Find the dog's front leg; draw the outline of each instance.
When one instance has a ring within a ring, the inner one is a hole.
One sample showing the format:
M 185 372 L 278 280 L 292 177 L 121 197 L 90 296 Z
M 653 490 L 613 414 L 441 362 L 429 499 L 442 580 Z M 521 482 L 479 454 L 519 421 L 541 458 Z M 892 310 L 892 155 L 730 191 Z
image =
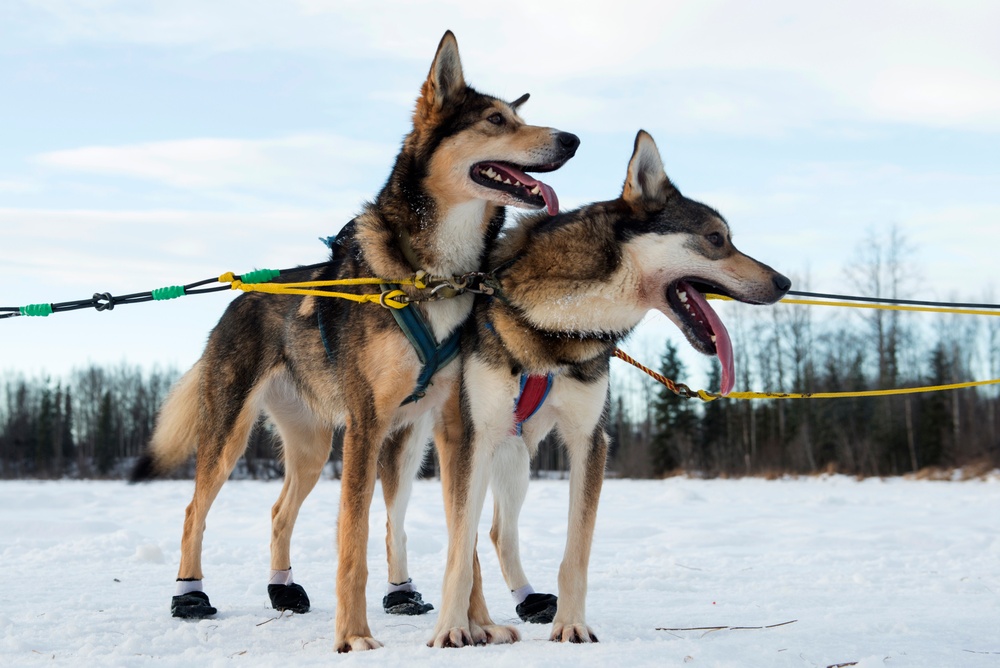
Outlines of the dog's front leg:
M 506 435 L 512 423 L 511 407 L 516 389 L 515 381 L 506 373 L 497 371 L 473 359 L 468 361 L 461 388 L 454 392 L 444 408 L 435 438 L 441 464 L 442 482 L 449 536 L 449 547 L 442 596 L 442 609 L 430 645 L 437 647 L 459 647 L 470 644 L 513 642 L 519 639 L 517 631 L 511 627 L 495 625 L 489 617 L 482 593 L 476 553 L 477 529 L 485 498 L 495 444 Z M 472 393 L 466 390 L 470 376 L 475 379 Z M 504 397 L 510 397 L 510 404 L 504 403 Z
M 558 398 L 561 405 L 558 429 L 568 451 L 570 466 L 570 504 L 566 548 L 558 575 L 559 595 L 550 640 L 576 643 L 597 642 L 597 638 L 585 621 L 585 608 L 589 560 L 598 504 L 603 481 L 609 441 L 603 427 L 603 420 L 591 417 L 603 415 L 607 388 L 606 376 L 601 383 L 581 383 L 563 378 Z
M 550 640 L 576 643 L 597 642 L 597 638 L 585 621 L 585 603 L 589 560 L 599 497 L 602 485 L 607 451 L 607 438 L 602 428 L 594 432 L 588 448 L 570 449 L 570 510 L 566 548 L 559 572 L 559 597 Z
M 387 431 L 376 418 L 375 411 L 348 419 L 344 439 L 340 507 L 337 530 L 338 563 L 337 582 L 337 600 L 334 647 L 339 653 L 373 649 L 383 646 L 372 635 L 367 621 L 365 589 L 368 575 L 366 556 L 369 527 L 369 513 L 375 485 L 378 454 Z
M 443 588 L 440 615 L 430 645 L 437 647 L 459 647 L 487 641 L 481 631 L 474 637 L 469 618 L 470 598 L 473 590 L 474 560 L 478 521 L 481 514 L 488 482 L 489 456 L 467 439 L 463 439 L 459 445 L 451 444 L 441 460 L 441 475 L 448 528 L 449 544 Z

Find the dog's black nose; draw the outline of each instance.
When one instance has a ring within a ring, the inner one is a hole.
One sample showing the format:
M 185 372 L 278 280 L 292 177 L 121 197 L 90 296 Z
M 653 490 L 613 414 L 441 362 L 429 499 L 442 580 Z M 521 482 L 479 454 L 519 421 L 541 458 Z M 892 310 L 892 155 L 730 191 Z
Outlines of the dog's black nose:
M 572 155 L 574 154 L 580 143 L 580 138 L 571 133 L 565 132 L 560 132 L 557 136 L 557 140 L 559 144 L 564 150 Z
M 773 278 L 773 283 L 775 287 L 778 291 L 782 293 L 786 293 L 790 288 L 792 284 L 790 279 L 783 275 L 779 274 L 775 274 Z

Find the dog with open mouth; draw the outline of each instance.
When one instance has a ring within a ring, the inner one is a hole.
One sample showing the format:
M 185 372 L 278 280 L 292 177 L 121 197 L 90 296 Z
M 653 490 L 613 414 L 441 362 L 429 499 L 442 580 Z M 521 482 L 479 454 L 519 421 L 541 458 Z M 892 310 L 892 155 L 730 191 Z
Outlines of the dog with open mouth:
M 492 534 L 503 568 L 516 563 L 517 520 L 524 497 L 529 462 L 541 439 L 554 429 L 567 450 L 570 464 L 569 519 L 566 548 L 558 577 L 558 601 L 550 638 L 557 641 L 590 642 L 598 640 L 585 619 L 588 561 L 606 460 L 609 361 L 617 345 L 652 308 L 663 312 L 701 353 L 718 356 L 722 366 L 722 394 L 732 391 L 735 377 L 733 346 L 724 324 L 705 297 L 709 292 L 750 304 L 773 304 L 792 287 L 788 278 L 734 248 L 728 223 L 711 207 L 683 196 L 668 178 L 652 136 L 638 132 L 621 197 L 555 215 L 531 215 L 503 233 L 488 262 L 495 289 L 493 296 L 480 296 L 462 335 L 463 366 L 459 386 L 447 402 L 437 434 L 449 531 L 449 549 L 439 618 L 430 644 L 441 647 L 507 641 L 517 631 L 499 632 L 490 620 L 482 594 L 476 546 L 477 528 L 488 484 L 495 495 Z M 525 408 L 523 398 L 529 386 L 537 401 Z
M 196 454 L 195 491 L 185 517 L 176 592 L 171 606 L 174 617 L 201 618 L 216 614 L 203 587 L 202 544 L 208 510 L 246 448 L 249 433 L 262 412 L 267 414 L 280 435 L 285 472 L 284 485 L 272 511 L 270 598 L 275 609 L 307 612 L 311 604 L 304 588 L 292 578 L 290 551 L 292 529 L 302 503 L 317 482 L 330 453 L 334 428 L 345 427 L 340 506 L 337 530 L 338 568 L 334 647 L 341 652 L 379 648 L 368 626 L 365 597 L 369 511 L 378 471 L 388 509 L 389 581 L 408 584 L 403 520 L 412 482 L 427 449 L 433 425 L 459 373 L 457 334 L 472 311 L 474 294 L 457 289 L 448 299 L 435 299 L 429 287 L 399 286 L 410 303 L 398 310 L 310 296 L 248 293 L 234 299 L 210 335 L 203 356 L 177 383 L 161 409 L 151 442 L 132 473 L 133 482 L 162 476 Z M 503 225 L 506 206 L 559 211 L 554 189 L 526 173 L 556 170 L 574 155 L 580 140 L 570 133 L 526 123 L 517 112 L 528 96 L 507 102 L 466 85 L 455 36 L 448 31 L 441 40 L 413 113 L 413 124 L 382 191 L 331 242 L 331 260 L 321 267 L 283 275 L 279 281 L 316 281 L 364 277 L 400 279 L 410 276 L 455 277 L 478 271 Z M 359 291 L 379 293 L 385 288 L 366 286 Z

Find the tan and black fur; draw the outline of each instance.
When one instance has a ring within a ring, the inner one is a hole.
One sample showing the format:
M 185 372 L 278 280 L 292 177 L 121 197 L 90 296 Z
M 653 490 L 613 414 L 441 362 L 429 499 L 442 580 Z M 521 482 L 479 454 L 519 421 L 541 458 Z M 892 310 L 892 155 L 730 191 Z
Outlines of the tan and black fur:
M 150 446 L 133 474 L 135 481 L 162 475 L 196 452 L 195 492 L 185 516 L 178 578 L 205 599 L 176 616 L 206 616 L 215 612 L 200 588 L 202 541 L 208 510 L 245 448 L 250 430 L 263 411 L 280 433 L 285 467 L 285 484 L 272 510 L 271 569 L 290 573 L 290 538 L 299 508 L 316 483 L 329 454 L 333 429 L 345 426 L 341 501 L 337 532 L 338 561 L 334 647 L 340 652 L 378 647 L 367 622 L 365 592 L 369 508 L 380 463 L 386 463 L 384 492 L 389 510 L 390 581 L 407 581 L 402 519 L 411 483 L 431 435 L 432 425 L 458 374 L 457 360 L 437 372 L 424 398 L 401 406 L 413 389 L 422 363 L 387 309 L 332 299 L 252 293 L 235 298 L 211 334 L 203 356 L 176 385 L 162 409 Z M 511 104 L 476 91 L 465 83 L 455 37 L 449 31 L 442 39 L 413 113 L 413 124 L 384 188 L 338 236 L 329 264 L 286 280 L 321 280 L 349 277 L 405 278 L 420 269 L 437 276 L 455 276 L 479 269 L 504 220 L 504 205 L 553 208 L 551 189 L 538 182 L 494 183 L 487 175 L 487 164 L 512 174 L 556 169 L 573 155 L 579 142 L 574 135 L 524 123 L 516 111 L 525 96 Z M 406 308 L 419 308 L 438 341 L 442 341 L 469 317 L 474 296 L 467 294 Z M 405 288 L 412 297 L 425 296 L 415 289 Z
M 490 623 L 480 590 L 475 533 L 488 483 L 496 499 L 492 533 L 498 550 L 516 548 L 516 525 L 527 471 L 524 464 L 546 434 L 555 428 L 568 451 L 570 464 L 569 519 L 566 549 L 558 577 L 558 605 L 551 633 L 552 640 L 575 642 L 597 641 L 585 618 L 587 568 L 608 447 L 604 425 L 607 413 L 609 361 L 617 344 L 651 308 L 661 310 L 682 329 L 697 350 L 714 355 L 716 336 L 728 346 L 724 328 L 700 294 L 707 289 L 747 303 L 766 304 L 779 300 L 791 286 L 788 278 L 734 249 L 727 222 L 712 208 L 684 197 L 668 179 L 652 137 L 639 131 L 621 197 L 557 215 L 530 217 L 500 238 L 490 261 L 500 285 L 497 296 L 480 299 L 463 333 L 463 369 L 458 392 L 451 398 L 437 434 L 449 530 L 449 551 L 439 620 L 430 645 L 462 646 L 482 639 L 481 625 Z M 521 374 L 554 374 L 553 386 L 540 410 L 524 424 L 521 438 L 513 435 L 513 407 Z

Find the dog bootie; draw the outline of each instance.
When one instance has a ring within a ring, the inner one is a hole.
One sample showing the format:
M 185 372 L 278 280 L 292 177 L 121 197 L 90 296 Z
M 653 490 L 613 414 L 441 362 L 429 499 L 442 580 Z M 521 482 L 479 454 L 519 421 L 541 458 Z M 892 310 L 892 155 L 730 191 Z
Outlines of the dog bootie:
M 387 594 L 383 597 L 383 607 L 386 613 L 397 615 L 420 615 L 425 614 L 434 608 L 433 604 L 426 603 L 422 600 L 422 596 L 419 592 L 403 590 L 391 592 Z
M 217 613 L 217 609 L 211 606 L 207 594 L 201 591 L 192 591 L 187 593 L 173 596 L 171 604 L 171 612 L 173 617 L 189 619 L 199 619 L 212 616 Z
M 553 621 L 556 612 L 558 597 L 552 594 L 532 593 L 527 596 L 523 601 L 516 606 L 516 611 L 521 620 L 528 623 L 547 624 Z
M 300 614 L 310 611 L 310 601 L 303 587 L 295 583 L 291 584 L 269 584 L 267 588 L 272 607 L 277 610 L 282 611 L 289 611 Z

